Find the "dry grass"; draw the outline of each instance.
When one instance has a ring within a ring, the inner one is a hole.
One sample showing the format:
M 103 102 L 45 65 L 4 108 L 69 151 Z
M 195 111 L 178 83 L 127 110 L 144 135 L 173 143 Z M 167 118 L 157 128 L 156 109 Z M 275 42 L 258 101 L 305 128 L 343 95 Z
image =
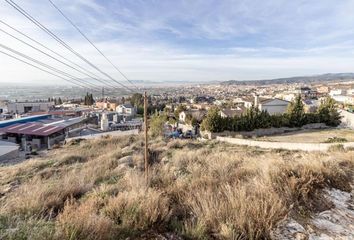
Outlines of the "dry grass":
M 339 138 L 347 140 L 349 142 L 354 142 L 354 130 L 348 129 L 331 129 L 325 130 L 321 129 L 323 130 L 304 130 L 295 132 L 272 136 L 263 137 L 257 138 L 260 140 L 272 141 L 277 142 L 289 142 L 310 143 L 321 143 L 325 142 L 330 138 Z
M 150 185 L 146 186 L 142 169 L 142 138 L 138 136 L 125 138 L 108 138 L 78 143 L 52 152 L 47 156 L 15 165 L 0 168 L 0 190 L 3 195 L 0 199 L 0 239 L 121 239 L 148 238 L 152 234 L 172 233 L 187 239 L 266 239 L 270 237 L 270 233 L 280 220 L 289 215 L 295 218 L 304 218 L 317 211 L 331 207 L 331 203 L 322 197 L 322 190 L 329 186 L 350 192 L 354 165 L 353 152 L 334 149 L 327 153 L 311 153 L 280 151 L 267 151 L 212 142 L 205 143 L 177 140 L 166 143 L 161 139 L 152 140 L 151 154 L 153 163 L 151 168 Z

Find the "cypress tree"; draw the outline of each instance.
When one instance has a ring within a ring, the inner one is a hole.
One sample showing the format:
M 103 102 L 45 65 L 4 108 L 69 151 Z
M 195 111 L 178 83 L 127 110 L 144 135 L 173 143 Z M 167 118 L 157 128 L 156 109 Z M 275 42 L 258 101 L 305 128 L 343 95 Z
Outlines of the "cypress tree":
M 303 125 L 304 121 L 305 112 L 304 111 L 304 106 L 302 102 L 301 95 L 298 95 L 293 102 L 289 105 L 288 112 L 289 123 L 290 127 L 299 127 Z

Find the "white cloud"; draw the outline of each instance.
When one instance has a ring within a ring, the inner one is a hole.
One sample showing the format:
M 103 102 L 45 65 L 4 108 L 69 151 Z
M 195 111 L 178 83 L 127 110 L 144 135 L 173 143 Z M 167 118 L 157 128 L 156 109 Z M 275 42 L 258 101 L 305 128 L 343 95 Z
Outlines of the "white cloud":
M 242 0 L 238 1 L 186 1 L 127 1 L 121 0 L 107 1 L 105 6 L 99 0 L 53 0 L 121 69 L 130 79 L 157 80 L 188 80 L 195 81 L 241 79 L 258 79 L 330 72 L 351 72 L 354 61 L 352 57 L 353 53 L 354 18 L 351 12 L 354 6 L 353 1 L 346 0 L 335 3 L 329 0 L 320 1 L 289 1 L 281 0 L 263 1 L 259 0 L 251 1 Z M 51 6 L 46 0 L 35 1 L 15 0 L 19 4 L 90 60 L 120 80 L 123 79 Z M 0 18 L 13 25 L 68 57 L 83 65 L 79 60 L 2 1 L 0 5 Z M 35 81 L 39 79 L 57 80 L 53 77 L 0 55 L 1 81 Z M 0 33 L 0 42 L 78 76 L 80 74 L 7 37 Z M 0 28 L 6 29 L 1 23 Z

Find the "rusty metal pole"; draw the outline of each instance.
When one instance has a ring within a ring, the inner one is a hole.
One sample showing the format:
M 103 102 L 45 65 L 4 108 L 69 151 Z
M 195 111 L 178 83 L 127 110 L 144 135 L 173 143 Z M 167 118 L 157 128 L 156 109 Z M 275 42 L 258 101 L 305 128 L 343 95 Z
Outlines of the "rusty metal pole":
M 148 185 L 149 167 L 149 163 L 148 158 L 149 160 L 148 151 L 148 127 L 147 118 L 148 120 L 147 114 L 148 116 L 147 109 L 148 102 L 147 99 L 147 94 L 148 93 L 144 92 L 144 126 L 145 144 L 145 150 L 144 159 L 144 163 L 145 169 L 144 167 L 145 172 L 145 176 L 146 182 Z

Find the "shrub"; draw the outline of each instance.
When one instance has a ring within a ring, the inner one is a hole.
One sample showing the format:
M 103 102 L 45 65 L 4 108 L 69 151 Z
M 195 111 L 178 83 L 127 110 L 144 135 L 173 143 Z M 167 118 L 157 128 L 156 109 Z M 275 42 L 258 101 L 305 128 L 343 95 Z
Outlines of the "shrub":
M 169 199 L 160 191 L 159 191 L 150 188 L 145 191 L 141 189 L 135 191 L 123 192 L 114 197 L 110 198 L 104 209 L 105 214 L 117 224 L 121 229 L 130 229 L 138 231 L 144 230 L 162 225 L 168 221 L 170 216 Z
M 345 149 L 343 144 L 335 144 L 337 145 L 333 145 L 328 148 L 328 151 L 331 151 L 329 152 L 334 151 L 344 151 Z
M 335 101 L 335 100 L 329 97 L 327 98 L 321 102 L 321 104 L 319 107 L 317 112 L 319 116 L 320 122 L 322 122 L 329 126 L 338 126 L 341 122 L 341 117 L 339 113 L 336 108 Z
M 57 232 L 57 236 L 61 239 L 94 240 L 98 240 L 111 239 L 113 234 L 113 222 L 109 218 L 99 214 L 98 209 L 98 204 L 96 201 L 92 200 L 87 201 L 82 204 L 80 204 L 70 199 L 65 205 L 64 210 L 59 216 L 56 224 Z
M 324 143 L 340 143 L 347 142 L 347 139 L 345 138 L 335 137 L 331 137 L 324 141 Z
M 156 114 L 152 116 L 150 123 L 150 127 L 149 131 L 152 136 L 155 137 L 159 136 L 163 136 L 164 132 L 164 126 L 167 120 L 167 119 L 166 115 L 162 115 Z

